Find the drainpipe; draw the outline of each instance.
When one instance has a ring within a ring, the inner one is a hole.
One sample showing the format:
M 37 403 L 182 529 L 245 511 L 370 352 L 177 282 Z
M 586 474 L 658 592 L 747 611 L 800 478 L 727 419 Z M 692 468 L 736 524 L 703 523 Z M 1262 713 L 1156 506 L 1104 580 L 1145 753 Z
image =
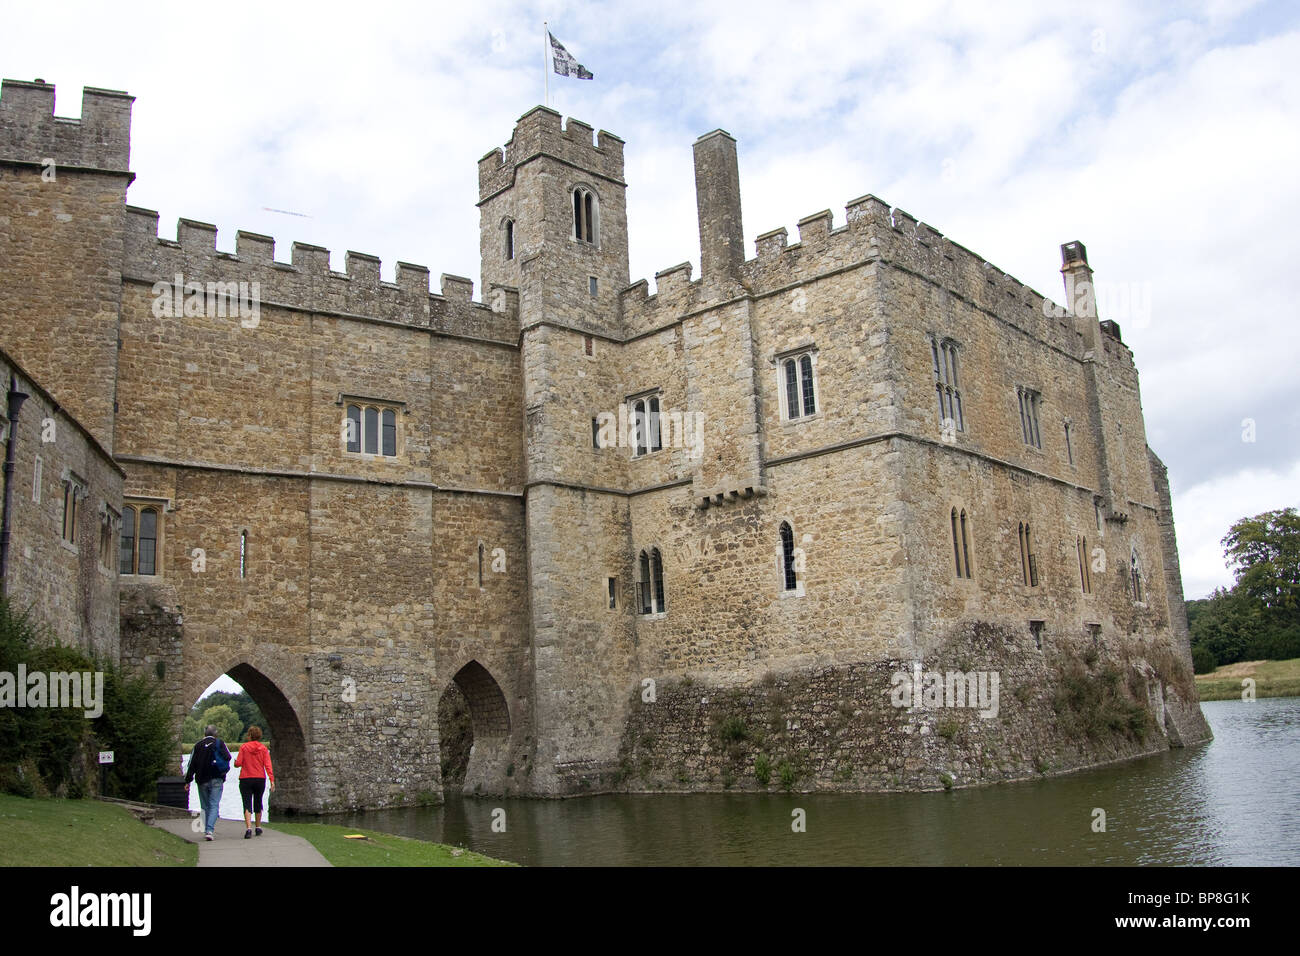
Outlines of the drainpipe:
M 3 513 L 0 519 L 0 597 L 8 593 L 8 579 L 7 572 L 11 533 L 11 499 L 17 435 L 17 426 L 20 409 L 29 395 L 18 390 L 16 378 L 11 372 L 10 386 L 7 395 L 7 405 L 9 422 L 5 458 L 3 469 Z

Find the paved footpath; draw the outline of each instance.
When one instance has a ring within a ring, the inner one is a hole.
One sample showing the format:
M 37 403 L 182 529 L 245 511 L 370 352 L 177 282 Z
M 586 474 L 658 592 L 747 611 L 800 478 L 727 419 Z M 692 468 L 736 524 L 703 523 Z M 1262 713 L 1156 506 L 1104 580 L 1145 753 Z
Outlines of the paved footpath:
M 199 845 L 198 867 L 243 867 L 276 866 L 310 867 L 331 865 L 306 839 L 264 828 L 262 836 L 245 840 L 243 821 L 218 820 L 213 842 L 204 841 L 202 832 L 195 833 L 190 820 L 178 819 L 157 820 L 154 825 Z

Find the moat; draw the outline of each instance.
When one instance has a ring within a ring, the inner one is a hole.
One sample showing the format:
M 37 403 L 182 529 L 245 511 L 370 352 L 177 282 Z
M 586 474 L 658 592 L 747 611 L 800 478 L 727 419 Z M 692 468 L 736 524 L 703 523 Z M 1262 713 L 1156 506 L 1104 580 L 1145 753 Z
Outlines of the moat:
M 612 795 L 556 801 L 452 798 L 444 807 L 362 813 L 325 819 L 451 844 L 528 865 L 565 866 L 604 865 L 1300 865 L 1300 792 L 1294 784 L 1300 769 L 1300 697 L 1209 703 L 1201 705 L 1216 737 L 1211 743 L 1067 776 L 948 792 L 884 794 L 766 794 Z M 806 811 L 806 833 L 791 832 L 794 809 Z M 505 809 L 506 833 L 493 832 L 493 809 Z M 1094 809 L 1106 811 L 1106 832 L 1093 832 Z

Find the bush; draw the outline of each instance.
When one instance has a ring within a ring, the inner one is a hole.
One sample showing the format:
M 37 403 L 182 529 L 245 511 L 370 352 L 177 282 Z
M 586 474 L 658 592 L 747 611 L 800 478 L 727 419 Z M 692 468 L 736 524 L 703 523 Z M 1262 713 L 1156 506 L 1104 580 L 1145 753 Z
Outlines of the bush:
M 770 761 L 766 754 L 759 754 L 755 759 L 755 778 L 759 785 L 766 787 L 770 781 L 771 777 L 771 768 Z
M 777 770 L 782 786 L 787 790 L 792 788 L 797 779 L 797 773 L 794 767 L 789 760 L 782 760 L 779 764 Z
M 171 728 L 171 706 L 152 677 L 126 676 L 114 663 L 98 661 L 78 650 L 55 643 L 47 630 L 27 615 L 15 612 L 7 600 L 0 599 L 0 671 L 16 673 L 21 663 L 29 673 L 58 671 L 104 673 L 102 713 L 98 718 L 86 718 L 84 709 L 72 707 L 0 707 L 0 789 L 26 796 L 46 792 L 74 797 L 85 795 L 86 775 L 95 773 L 91 755 L 98 750 L 114 750 L 116 762 L 106 774 L 107 794 L 132 799 L 154 800 L 156 778 L 168 769 L 176 744 Z
M 1215 655 L 1209 648 L 1202 645 L 1192 647 L 1191 651 L 1194 673 L 1199 674 L 1211 673 L 1218 665 Z
M 743 719 L 736 717 L 729 717 L 722 722 L 719 729 L 719 734 L 724 741 L 743 741 L 749 736 L 748 729 Z

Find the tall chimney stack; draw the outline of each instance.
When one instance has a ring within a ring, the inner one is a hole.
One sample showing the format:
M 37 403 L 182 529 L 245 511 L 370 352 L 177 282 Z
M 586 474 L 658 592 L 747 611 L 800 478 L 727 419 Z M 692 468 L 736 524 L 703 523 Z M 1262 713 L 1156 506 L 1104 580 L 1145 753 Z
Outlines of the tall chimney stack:
M 706 290 L 723 291 L 739 284 L 745 256 L 736 142 L 727 131 L 719 129 L 698 138 L 694 145 L 694 159 L 701 252 L 701 270 Z

